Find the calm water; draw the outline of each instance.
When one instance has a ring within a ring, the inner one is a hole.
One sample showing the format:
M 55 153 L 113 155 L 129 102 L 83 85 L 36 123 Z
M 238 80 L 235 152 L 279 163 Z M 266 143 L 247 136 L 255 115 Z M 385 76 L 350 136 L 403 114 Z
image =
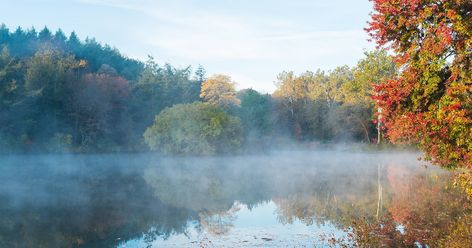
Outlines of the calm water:
M 292 151 L 255 156 L 206 158 L 160 158 L 154 155 L 101 155 L 0 157 L 0 247 L 301 247 L 329 247 L 331 238 L 347 240 L 345 244 L 350 244 L 349 234 L 358 219 L 373 220 L 387 218 L 395 223 L 396 230 L 404 236 L 418 230 L 430 233 L 444 233 L 448 226 L 448 220 L 461 215 L 464 208 L 459 204 L 463 199 L 445 186 L 450 185 L 450 173 L 431 167 L 425 168 L 414 153 L 358 153 L 343 151 L 296 152 Z

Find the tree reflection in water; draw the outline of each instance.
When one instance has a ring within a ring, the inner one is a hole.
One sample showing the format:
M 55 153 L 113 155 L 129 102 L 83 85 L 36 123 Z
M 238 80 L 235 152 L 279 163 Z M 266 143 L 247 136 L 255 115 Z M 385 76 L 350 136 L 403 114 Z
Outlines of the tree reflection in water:
M 238 228 L 237 220 L 243 208 L 249 211 L 259 208 L 269 202 L 275 203 L 275 213 L 270 215 L 284 228 L 300 222 L 307 226 L 329 224 L 349 234 L 341 239 L 327 233 L 323 234 L 325 244 L 371 246 L 411 246 L 415 243 L 450 246 L 471 243 L 471 205 L 462 192 L 452 186 L 452 174 L 439 169 L 420 167 L 413 153 L 344 153 L 324 151 L 320 152 L 289 152 L 247 157 L 158 158 L 147 155 L 126 155 L 8 157 L 1 159 L 0 178 L 0 247 L 114 247 L 132 240 L 140 240 L 151 247 L 158 240 L 165 240 L 181 235 L 192 236 L 191 229 L 215 239 L 236 235 Z M 312 242 L 320 239 L 313 233 Z

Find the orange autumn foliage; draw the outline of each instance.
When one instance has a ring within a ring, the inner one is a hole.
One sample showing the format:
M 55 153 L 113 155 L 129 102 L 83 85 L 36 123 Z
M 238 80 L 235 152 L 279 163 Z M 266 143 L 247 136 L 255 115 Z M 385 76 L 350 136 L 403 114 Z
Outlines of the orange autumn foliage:
M 395 53 L 395 60 L 401 69 L 398 76 L 381 84 L 373 85 L 376 94 L 373 98 L 382 109 L 382 120 L 388 138 L 394 143 L 416 143 L 426 153 L 426 157 L 436 163 L 448 167 L 464 167 L 472 169 L 472 72 L 471 68 L 472 54 L 472 0 L 373 0 L 374 8 L 367 31 L 379 46 L 387 47 Z

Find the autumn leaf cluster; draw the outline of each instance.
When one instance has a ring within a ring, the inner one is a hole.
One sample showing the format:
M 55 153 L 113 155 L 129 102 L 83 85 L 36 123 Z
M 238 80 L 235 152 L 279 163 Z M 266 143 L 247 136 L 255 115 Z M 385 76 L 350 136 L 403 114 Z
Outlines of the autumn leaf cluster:
M 472 51 L 472 2 L 468 0 L 373 0 L 374 8 L 367 30 L 379 46 L 388 48 L 395 53 L 395 59 L 400 69 L 400 74 L 395 78 L 383 83 L 375 85 L 376 94 L 374 98 L 383 110 L 382 116 L 389 139 L 395 143 L 417 143 L 426 153 L 427 157 L 436 163 L 449 167 L 463 167 L 472 168 L 472 75 L 471 71 Z

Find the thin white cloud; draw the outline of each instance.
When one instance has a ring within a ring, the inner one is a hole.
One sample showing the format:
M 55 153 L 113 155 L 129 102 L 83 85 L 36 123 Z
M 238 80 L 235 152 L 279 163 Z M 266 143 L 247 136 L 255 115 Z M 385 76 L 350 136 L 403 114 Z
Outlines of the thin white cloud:
M 302 59 L 311 56 L 317 56 L 334 55 L 342 53 L 351 53 L 354 46 L 359 47 L 366 37 L 362 31 L 350 31 L 295 33 L 283 35 L 261 35 L 262 31 L 248 28 L 243 31 L 236 31 L 227 35 L 215 30 L 209 33 L 204 30 L 170 30 L 160 29 L 156 36 L 148 36 L 146 42 L 155 46 L 168 50 L 182 58 L 195 60 L 199 59 L 218 60 L 230 59 L 243 60 L 279 60 L 295 58 L 296 59 Z
M 184 63 L 200 63 L 207 66 L 208 72 L 227 73 L 233 76 L 245 89 L 253 84 L 255 89 L 269 91 L 273 90 L 273 82 L 269 78 L 274 78 L 277 73 L 276 69 L 299 70 L 297 71 L 314 70 L 318 66 L 323 68 L 352 63 L 357 57 L 362 56 L 363 49 L 373 47 L 366 43 L 367 36 L 362 29 L 320 30 L 310 26 L 300 20 L 284 19 L 285 17 L 252 15 L 238 11 L 229 13 L 225 10 L 198 8 L 198 2 L 194 2 L 193 6 L 182 5 L 180 1 L 174 2 L 153 1 L 145 0 L 137 1 L 115 0 L 77 0 L 83 3 L 122 9 L 128 11 L 133 11 L 149 17 L 149 22 L 136 31 L 137 39 L 145 45 L 159 52 L 158 57 Z M 269 75 L 250 75 L 247 66 L 239 66 L 229 69 L 227 65 L 228 61 L 236 61 L 241 64 L 258 64 L 266 62 L 273 65 L 274 71 Z M 254 77 L 266 79 L 256 81 Z

